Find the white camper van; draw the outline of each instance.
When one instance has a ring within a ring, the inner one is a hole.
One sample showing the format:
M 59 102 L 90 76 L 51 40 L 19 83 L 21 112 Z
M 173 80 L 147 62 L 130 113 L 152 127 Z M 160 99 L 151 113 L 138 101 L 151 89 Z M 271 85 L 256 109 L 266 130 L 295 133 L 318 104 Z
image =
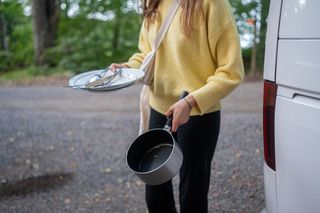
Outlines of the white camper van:
M 268 21 L 264 75 L 264 124 L 264 150 L 265 158 L 264 173 L 266 208 L 266 213 L 320 213 L 320 0 L 271 0 Z

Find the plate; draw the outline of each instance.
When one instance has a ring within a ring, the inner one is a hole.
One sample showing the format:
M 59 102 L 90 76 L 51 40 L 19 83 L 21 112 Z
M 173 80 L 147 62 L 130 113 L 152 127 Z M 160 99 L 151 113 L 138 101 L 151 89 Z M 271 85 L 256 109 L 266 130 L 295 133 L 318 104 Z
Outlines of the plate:
M 143 78 L 144 74 L 143 70 L 128 68 L 122 68 L 122 70 L 121 74 L 117 75 L 113 80 L 106 85 L 97 86 L 92 88 L 86 88 L 85 86 L 94 75 L 99 74 L 104 72 L 106 70 L 100 69 L 102 70 L 95 70 L 82 73 L 77 75 L 73 77 L 69 80 L 69 86 L 75 89 L 79 90 L 94 91 L 98 92 L 115 90 L 129 86 L 139 80 Z M 108 70 L 105 75 L 113 75 L 113 71 Z

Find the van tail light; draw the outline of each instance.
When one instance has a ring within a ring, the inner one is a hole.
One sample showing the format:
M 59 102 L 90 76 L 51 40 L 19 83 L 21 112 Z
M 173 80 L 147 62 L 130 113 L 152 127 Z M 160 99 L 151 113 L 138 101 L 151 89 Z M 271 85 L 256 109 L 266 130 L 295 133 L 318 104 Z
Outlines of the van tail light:
M 268 166 L 275 171 L 276 170 L 275 163 L 275 133 L 274 129 L 275 125 L 274 119 L 275 115 L 275 106 L 277 90 L 277 86 L 278 85 L 273 82 L 268 81 L 264 81 L 264 89 L 263 110 L 263 131 L 264 149 L 264 153 L 265 161 Z

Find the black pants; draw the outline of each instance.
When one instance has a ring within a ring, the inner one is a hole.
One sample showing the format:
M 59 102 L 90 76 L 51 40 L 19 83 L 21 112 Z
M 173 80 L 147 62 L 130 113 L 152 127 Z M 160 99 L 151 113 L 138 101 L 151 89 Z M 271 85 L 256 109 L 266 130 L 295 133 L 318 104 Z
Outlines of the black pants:
M 180 211 L 182 213 L 204 213 L 208 212 L 208 193 L 210 182 L 211 163 L 215 149 L 220 129 L 220 111 L 209 113 L 202 116 L 191 116 L 187 123 L 179 127 L 177 132 L 173 135 L 182 150 L 184 158 L 182 166 L 179 173 L 180 177 L 179 193 Z M 146 185 L 146 200 L 149 211 L 149 213 L 176 213 L 175 203 L 173 193 L 172 181 L 169 182 L 155 186 Z M 149 128 L 162 128 L 167 120 L 165 116 L 151 109 Z

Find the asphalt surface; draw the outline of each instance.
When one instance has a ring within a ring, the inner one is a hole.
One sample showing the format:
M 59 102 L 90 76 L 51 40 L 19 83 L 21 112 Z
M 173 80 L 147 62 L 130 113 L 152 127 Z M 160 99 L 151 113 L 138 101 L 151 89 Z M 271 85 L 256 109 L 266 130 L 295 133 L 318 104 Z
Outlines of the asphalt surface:
M 137 136 L 139 116 L 138 107 L 138 101 L 140 86 L 135 86 L 112 93 L 97 94 L 81 92 L 61 87 L 0 87 L 0 212 L 42 212 L 99 212 L 122 213 L 142 213 L 146 212 L 144 200 L 144 184 L 127 168 L 125 158 L 126 151 L 133 139 Z M 264 206 L 263 179 L 262 120 L 262 82 L 243 83 L 239 88 L 223 101 L 221 130 L 218 144 L 212 165 L 211 187 L 209 193 L 209 212 L 222 213 L 259 213 Z M 178 178 L 174 178 L 174 183 L 176 199 Z

